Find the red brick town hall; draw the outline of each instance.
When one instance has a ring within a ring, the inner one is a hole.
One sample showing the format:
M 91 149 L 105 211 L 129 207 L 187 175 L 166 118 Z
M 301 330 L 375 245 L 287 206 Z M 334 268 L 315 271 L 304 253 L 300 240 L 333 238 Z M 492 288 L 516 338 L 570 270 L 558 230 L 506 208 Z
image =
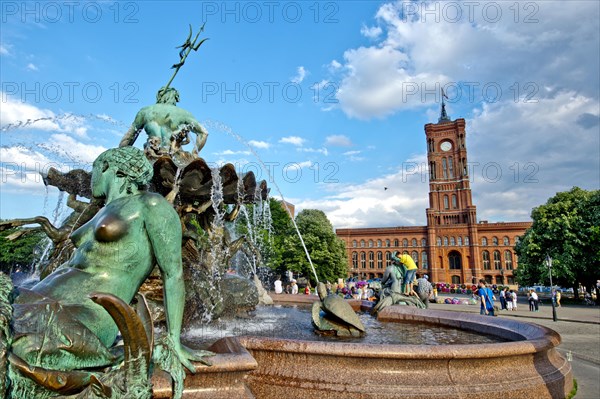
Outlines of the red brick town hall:
M 472 199 L 467 163 L 465 120 L 460 118 L 453 121 L 449 119 L 443 103 L 438 124 L 425 124 L 425 131 L 429 169 L 429 206 L 426 210 L 427 226 L 380 227 L 345 229 L 336 229 L 336 235 L 345 241 L 348 258 L 349 276 L 369 278 L 382 277 L 385 269 L 391 262 L 391 254 L 396 251 L 411 255 L 419 267 L 419 272 L 429 274 L 430 281 L 457 284 L 471 284 L 483 277 L 490 283 L 501 284 L 514 284 L 514 271 L 517 267 L 517 260 L 513 248 L 517 237 L 522 236 L 527 228 L 531 227 L 531 222 L 510 222 L 490 223 L 477 220 L 477 211 Z

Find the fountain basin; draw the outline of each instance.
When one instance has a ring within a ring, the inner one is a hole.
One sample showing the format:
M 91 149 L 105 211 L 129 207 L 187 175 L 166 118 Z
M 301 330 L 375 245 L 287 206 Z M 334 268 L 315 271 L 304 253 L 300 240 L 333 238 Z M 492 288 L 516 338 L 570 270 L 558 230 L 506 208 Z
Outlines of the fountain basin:
M 425 322 L 494 335 L 512 341 L 492 344 L 466 345 L 383 345 L 354 343 L 305 341 L 265 337 L 239 337 L 239 341 L 257 362 L 258 367 L 246 375 L 246 383 L 256 398 L 339 398 L 340 394 L 358 398 L 420 398 L 425 399 L 450 396 L 488 399 L 500 395 L 506 398 L 563 398 L 571 391 L 573 384 L 570 364 L 554 349 L 560 342 L 560 336 L 555 332 L 542 326 L 501 318 L 447 311 L 422 310 L 403 306 L 392 306 L 379 313 L 380 320 L 390 322 Z

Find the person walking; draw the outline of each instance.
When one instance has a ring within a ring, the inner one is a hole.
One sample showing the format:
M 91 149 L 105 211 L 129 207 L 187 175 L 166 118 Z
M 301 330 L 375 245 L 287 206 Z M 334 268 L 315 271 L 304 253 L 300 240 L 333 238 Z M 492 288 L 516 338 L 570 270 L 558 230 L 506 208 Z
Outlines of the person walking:
M 533 290 L 530 289 L 527 295 L 528 295 L 528 297 L 529 311 L 532 312 L 534 311 L 533 296 L 532 297 Z
M 501 307 L 501 310 L 505 310 L 506 308 L 506 293 L 505 289 L 501 289 L 499 295 Z
M 494 297 L 492 292 L 490 288 L 486 286 L 486 282 L 484 279 L 480 279 L 478 285 L 479 289 L 478 290 L 478 294 L 480 298 L 480 314 L 485 315 L 494 316 Z
M 429 306 L 429 300 L 432 295 L 433 291 L 433 285 L 428 281 L 429 277 L 426 273 L 423 277 L 416 279 L 417 285 L 417 294 L 425 306 L 427 310 Z
M 557 307 L 561 307 L 560 301 L 561 299 L 561 292 L 557 290 L 556 293 L 556 305 Z
M 512 310 L 515 311 L 517 310 L 517 295 L 515 291 L 514 290 L 510 290 L 510 293 L 512 301 L 512 306 L 513 306 Z
M 533 304 L 534 312 L 538 312 L 539 310 L 539 298 L 536 292 L 534 291 L 532 291 L 531 296 Z

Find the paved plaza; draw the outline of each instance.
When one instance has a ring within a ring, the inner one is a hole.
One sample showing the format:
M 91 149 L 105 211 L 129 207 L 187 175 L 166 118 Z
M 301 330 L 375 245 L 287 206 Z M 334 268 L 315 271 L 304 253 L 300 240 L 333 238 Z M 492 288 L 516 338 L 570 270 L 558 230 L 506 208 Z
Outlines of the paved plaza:
M 600 308 L 598 307 L 568 305 L 557 308 L 557 323 L 552 320 L 552 307 L 548 305 L 540 306 L 539 312 L 530 312 L 527 303 L 519 303 L 518 311 L 501 311 L 498 317 L 510 317 L 517 318 L 521 321 L 535 323 L 553 329 L 561 335 L 562 341 L 558 348 L 559 352 L 571 362 L 574 377 L 578 384 L 578 392 L 574 399 L 600 399 Z M 430 304 L 430 309 L 479 313 L 479 305 Z

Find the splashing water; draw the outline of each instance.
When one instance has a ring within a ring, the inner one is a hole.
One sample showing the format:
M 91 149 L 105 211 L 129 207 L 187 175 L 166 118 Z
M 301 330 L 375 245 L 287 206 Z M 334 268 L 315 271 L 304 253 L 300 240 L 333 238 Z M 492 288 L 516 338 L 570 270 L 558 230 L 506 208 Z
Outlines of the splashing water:
M 319 282 L 317 274 L 306 246 L 298 228 L 294 218 L 281 191 L 274 178 L 260 157 L 249 143 L 238 134 L 233 131 L 232 128 L 221 122 L 209 120 L 204 122 L 205 127 L 225 132 L 246 146 L 249 151 L 254 155 L 261 165 L 263 169 L 269 177 L 269 181 L 273 183 L 283 202 L 284 207 L 287 211 L 292 221 L 306 255 L 317 283 Z

